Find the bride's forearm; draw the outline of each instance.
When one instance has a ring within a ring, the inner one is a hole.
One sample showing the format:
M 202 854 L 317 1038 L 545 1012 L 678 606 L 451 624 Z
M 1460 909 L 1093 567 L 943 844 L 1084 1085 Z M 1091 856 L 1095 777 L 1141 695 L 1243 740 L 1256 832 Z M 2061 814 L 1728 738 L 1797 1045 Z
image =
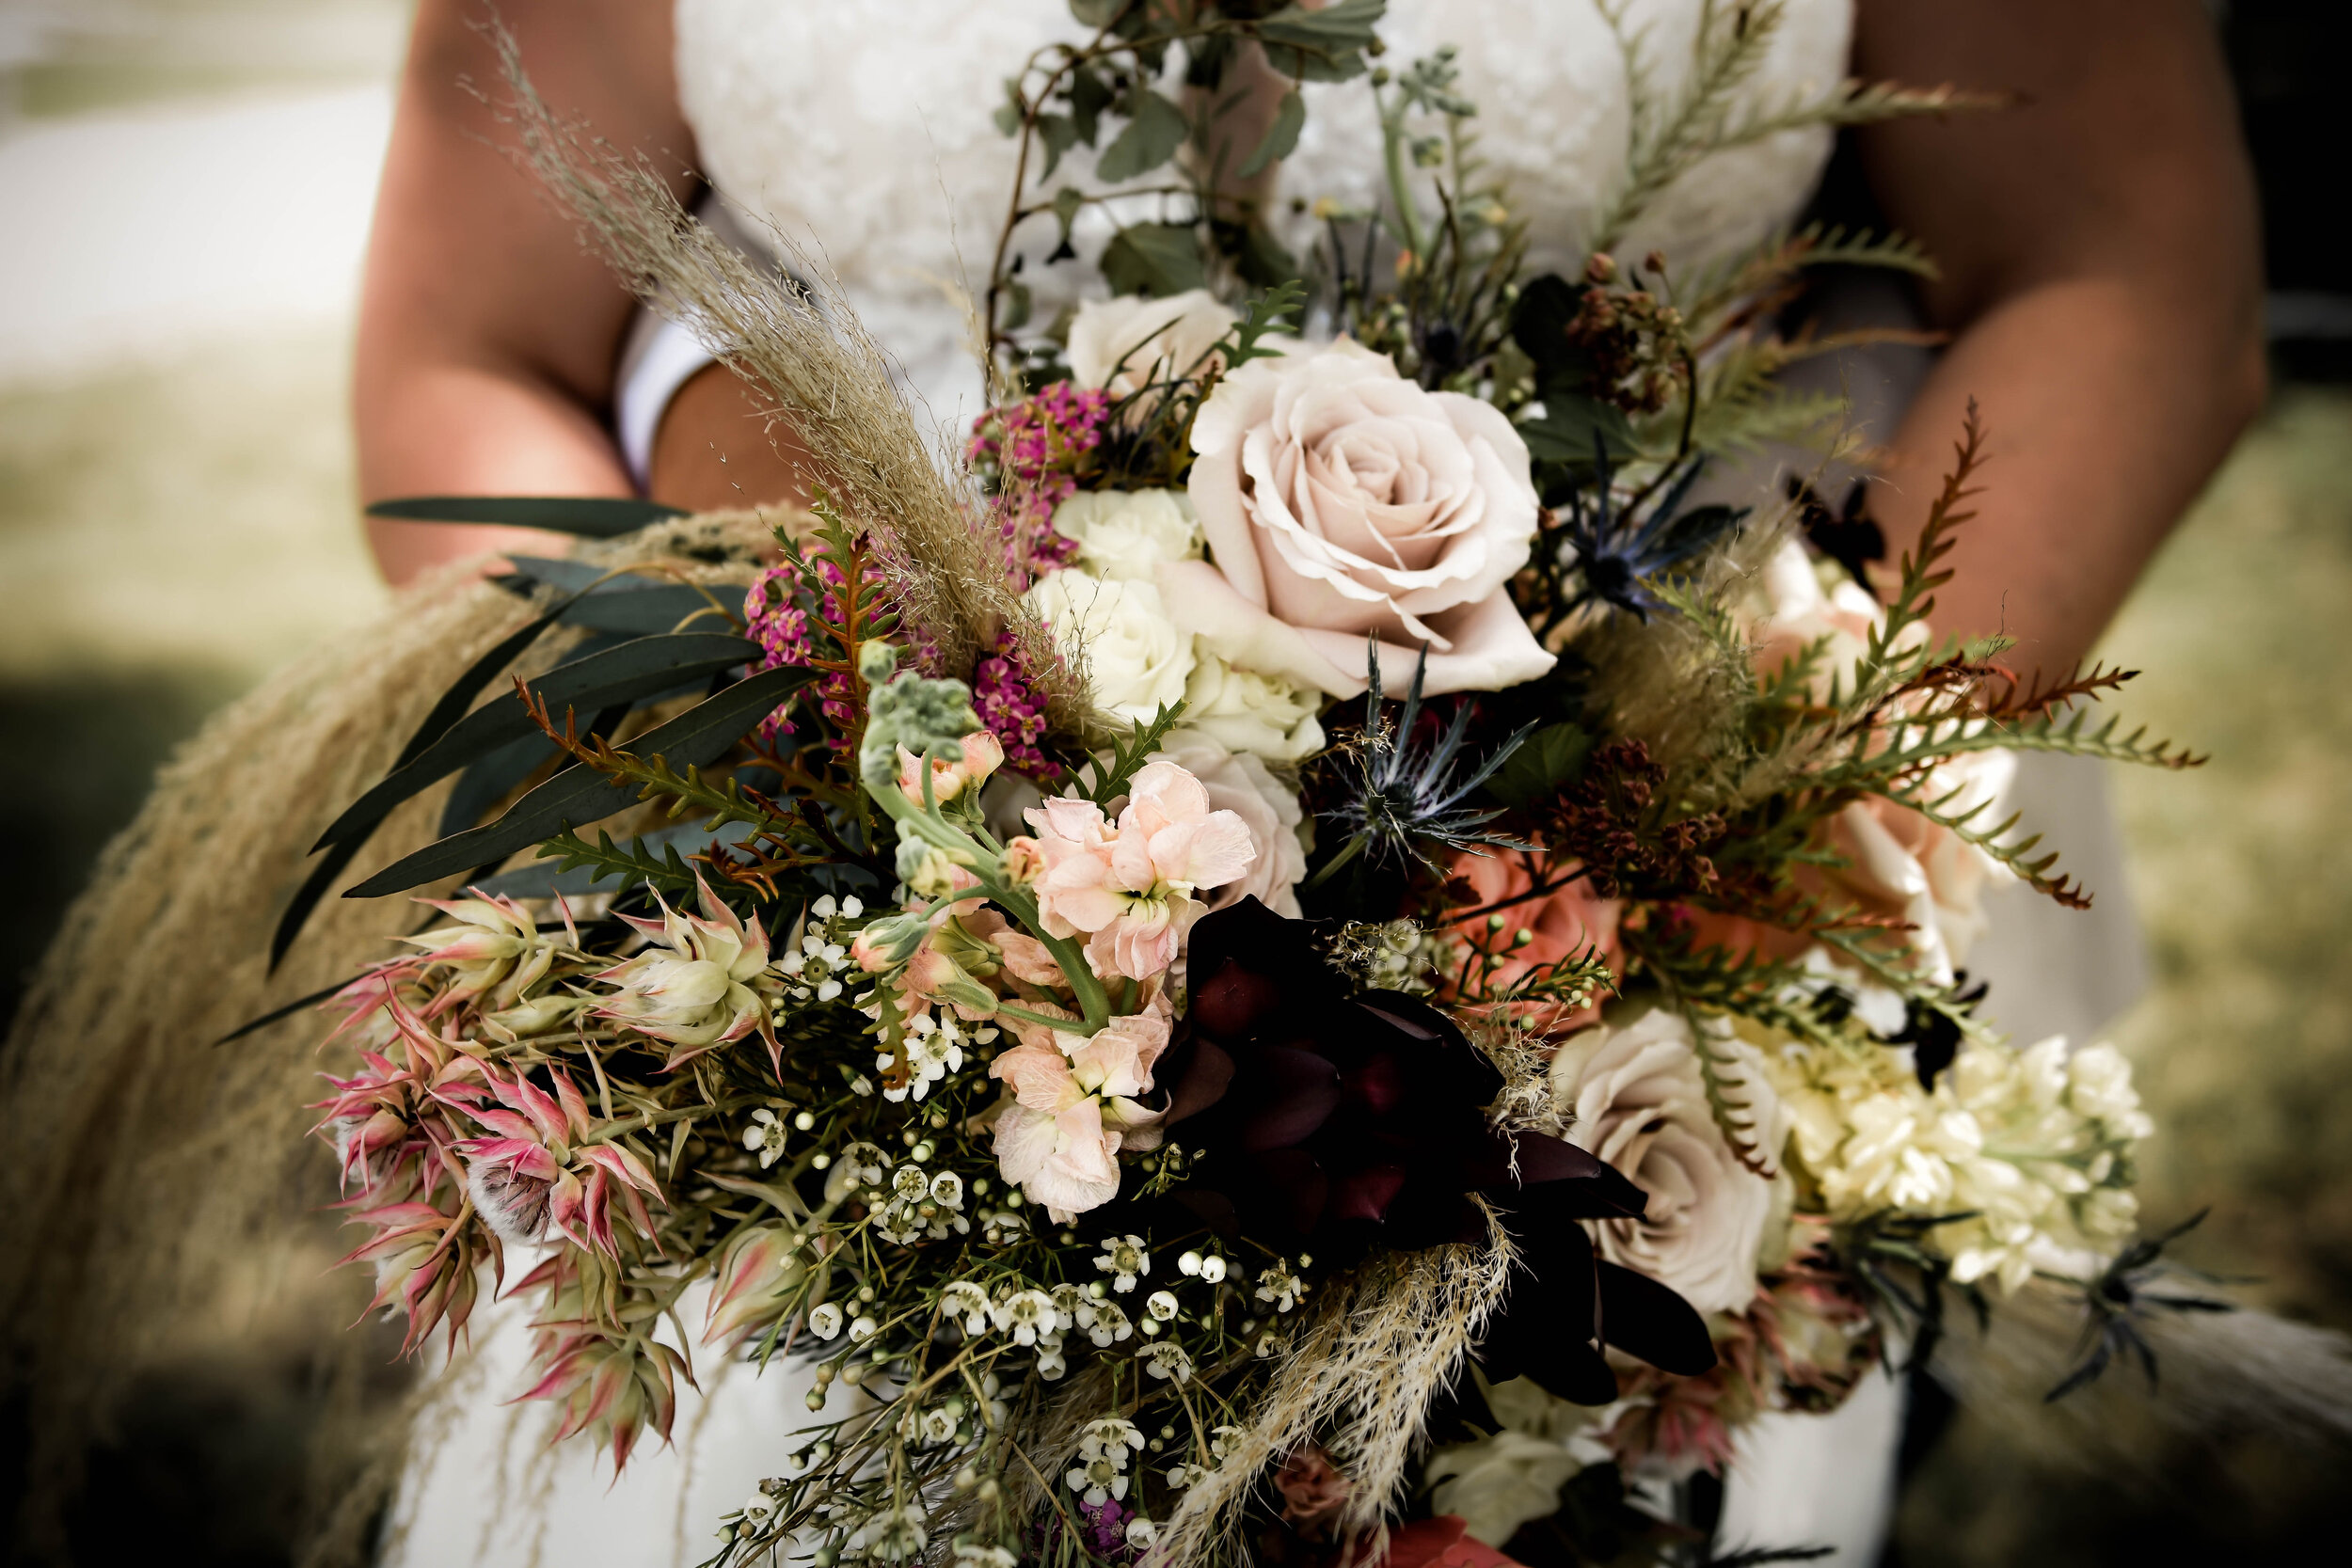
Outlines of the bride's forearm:
M 628 496 L 633 489 L 609 435 L 578 399 L 514 372 L 453 364 L 403 363 L 396 372 L 372 380 L 363 376 L 355 391 L 361 494 L 365 502 L 420 495 L 537 495 Z M 491 551 L 561 555 L 569 547 L 566 537 L 542 531 L 404 522 L 371 517 L 367 535 L 381 572 L 395 586 L 447 562 Z
M 1955 339 L 1895 439 L 1895 462 L 1871 501 L 1895 555 L 1914 541 L 1972 396 L 1979 402 L 1992 451 L 1977 519 L 1963 530 L 1935 619 L 1947 633 L 2006 631 L 2020 641 L 2010 658 L 2026 669 L 2063 667 L 2090 649 L 2153 550 L 2261 404 L 2261 272 L 2251 180 L 2217 43 L 2199 0 L 1860 0 L 1854 56 L 1859 75 L 1994 89 L 2011 95 L 2008 108 L 1877 126 L 1859 135 L 1863 165 L 1893 224 L 1922 240 L 1942 272 L 1924 291 L 1929 316 Z
M 1955 578 L 1936 594 L 1938 629 L 1965 636 L 2002 631 L 2018 641 L 2006 659 L 2023 670 L 2058 671 L 2088 654 L 2163 539 L 2262 403 L 2264 371 L 2260 341 L 2251 325 L 2203 330 L 2129 278 L 2092 277 L 2046 283 L 2000 301 L 1967 327 L 1943 359 L 1902 421 L 1884 477 L 1872 486 L 1871 511 L 1887 534 L 1889 567 L 1915 538 L 1947 471 L 1971 399 L 1978 404 L 1989 455 L 1970 521 L 1956 531 Z

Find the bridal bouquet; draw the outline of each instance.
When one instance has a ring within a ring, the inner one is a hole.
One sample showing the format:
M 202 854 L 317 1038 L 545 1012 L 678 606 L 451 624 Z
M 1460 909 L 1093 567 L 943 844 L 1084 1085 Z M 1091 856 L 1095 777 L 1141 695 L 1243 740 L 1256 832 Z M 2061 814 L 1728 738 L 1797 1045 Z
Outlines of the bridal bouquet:
M 334 992 L 344 1066 L 322 1106 L 383 1307 L 455 1337 L 492 1281 L 532 1304 L 538 1398 L 624 1462 L 648 1430 L 664 1437 L 694 1351 L 805 1364 L 809 1425 L 723 1532 L 719 1560 L 1052 1562 L 1496 1560 L 1517 1537 L 1560 1560 L 1676 1543 L 1658 1487 L 1729 1462 L 1740 1424 L 1763 1410 L 1822 1410 L 1934 1336 L 1947 1292 L 1988 1306 L 2039 1277 L 2098 1302 L 2094 1363 L 2134 1345 L 2132 1148 L 2151 1130 L 2115 1051 L 2004 1041 L 1977 1021 L 1960 970 L 1994 882 L 2085 901 L 1996 804 L 2020 749 L 2180 766 L 2193 759 L 2086 715 L 2120 673 L 2028 679 L 1927 627 L 1981 450 L 1972 423 L 1918 543 L 1897 562 L 1798 514 L 1700 499 L 1710 460 L 1833 417 L 1769 378 L 1820 342 L 1774 339 L 1766 308 L 1816 262 L 1922 264 L 1904 245 L 1806 230 L 1693 277 L 1605 248 L 1681 166 L 1744 135 L 1941 106 L 1949 96 L 1847 87 L 1757 129 L 1721 105 L 1776 12 L 1707 27 L 1688 99 L 1646 105 L 1625 190 L 1581 271 L 1531 277 L 1506 193 L 1485 185 L 1446 56 L 1375 69 L 1377 0 L 1298 8 L 1081 1 L 1093 41 L 1044 50 L 1007 92 L 1024 172 L 984 307 L 1003 395 L 949 461 L 935 461 L 839 302 L 768 274 L 691 228 L 654 182 L 554 125 L 516 79 L 532 156 L 633 279 L 726 343 L 818 454 L 825 496 L 723 592 L 707 573 L 522 559 L 508 585 L 533 611 L 439 704 L 389 777 L 334 823 L 281 943 L 394 806 L 455 773 L 441 837 L 359 883 L 359 895 L 456 885 L 404 949 Z M 1295 144 L 1302 81 L 1357 79 L 1379 100 L 1390 198 L 1379 213 L 1327 207 L 1303 261 L 1228 191 Z M 1056 264 L 1081 266 L 1089 213 L 1111 226 L 1091 262 L 1120 290 L 1036 326 L 1022 246 L 1050 225 Z M 1251 147 L 1229 148 L 1217 97 L 1256 68 L 1288 80 Z M 658 508 L 534 501 L 532 521 L 666 528 Z M 1055 166 L 1088 147 L 1095 189 Z

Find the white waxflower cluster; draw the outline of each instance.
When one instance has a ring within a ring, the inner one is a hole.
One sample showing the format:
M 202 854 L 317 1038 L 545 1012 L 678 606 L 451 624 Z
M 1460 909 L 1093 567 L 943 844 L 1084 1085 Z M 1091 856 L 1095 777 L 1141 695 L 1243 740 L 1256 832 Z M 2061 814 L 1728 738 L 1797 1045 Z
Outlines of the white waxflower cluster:
M 843 1543 L 846 1556 L 871 1558 L 883 1562 L 908 1561 L 920 1556 L 928 1543 L 928 1534 L 913 1509 L 902 1504 L 877 1512 L 859 1525 Z
M 962 1178 L 952 1170 L 930 1174 L 919 1164 L 902 1164 L 891 1174 L 888 1200 L 873 1212 L 876 1232 L 895 1244 L 905 1245 L 921 1239 L 942 1240 L 952 1234 L 969 1234 L 972 1223 L 962 1212 L 965 1193 Z
M 1113 1275 L 1112 1288 L 1122 1293 L 1134 1291 L 1139 1278 L 1150 1274 L 1151 1262 L 1146 1243 L 1140 1236 L 1129 1235 L 1108 1239 L 1094 1262 L 1098 1271 Z
M 1100 1508 L 1107 1501 L 1125 1498 L 1130 1481 L 1126 1473 L 1132 1454 L 1143 1451 L 1147 1441 L 1141 1430 L 1124 1417 L 1105 1416 L 1088 1423 L 1081 1432 L 1076 1464 L 1066 1473 L 1065 1481 L 1072 1490 L 1080 1492 L 1087 1506 Z
M 1972 1218 L 1937 1228 L 1934 1239 L 1961 1284 L 1989 1278 L 2013 1291 L 2039 1270 L 2075 1275 L 2093 1274 L 2135 1231 L 2137 1209 L 2130 1189 L 2130 1147 L 2153 1130 L 2131 1084 L 2129 1066 L 2111 1044 L 2070 1053 L 2062 1037 L 2022 1049 L 1965 1042 L 1931 1091 L 1922 1090 L 1904 1057 L 1889 1051 L 1867 1057 L 1788 1041 L 1765 1052 L 1767 1069 L 1790 1114 L 1791 1149 L 1833 1220 L 1850 1220 L 1889 1210 L 1923 1215 L 1970 1212 Z
M 774 1521 L 787 1484 L 783 1478 L 771 1478 L 760 1482 L 749 1500 L 735 1513 L 725 1516 L 718 1532 L 722 1539 L 754 1539 L 764 1533 Z
M 1215 1253 L 1203 1254 L 1200 1252 L 1188 1250 L 1179 1258 L 1178 1266 L 1180 1272 L 1187 1276 L 1198 1277 L 1212 1285 L 1217 1284 L 1225 1278 L 1229 1266 L 1222 1257 Z
M 754 1110 L 743 1138 L 744 1148 L 756 1155 L 761 1170 L 770 1169 L 786 1151 L 789 1128 L 804 1132 L 814 1129 L 816 1118 L 808 1112 L 794 1113 L 787 1104 L 772 1108 L 763 1107 Z
M 1206 1437 L 1210 1462 L 1206 1465 L 1192 1460 L 1169 1467 L 1167 1473 L 1168 1483 L 1173 1488 L 1183 1489 L 1197 1483 L 1223 1463 L 1238 1446 L 1243 1435 L 1243 1430 L 1227 1424 L 1211 1428 Z
M 937 1018 L 928 1011 L 915 1014 L 907 1023 L 905 1049 L 912 1074 L 907 1086 L 882 1090 L 884 1099 L 897 1103 L 911 1098 L 922 1101 L 931 1087 L 963 1069 L 966 1045 L 986 1046 L 999 1038 L 999 1030 L 989 1024 L 968 1033 L 950 1011 Z M 896 1061 L 891 1052 L 878 1053 L 877 1069 L 888 1070 Z
M 1257 1300 L 1273 1306 L 1278 1313 L 1288 1313 L 1308 1291 L 1308 1284 L 1290 1269 L 1286 1261 L 1278 1260 L 1275 1264 L 1260 1273 L 1254 1293 Z
M 862 918 L 864 904 L 853 895 L 837 901 L 830 895 L 818 898 L 810 907 L 808 925 L 798 946 L 786 952 L 774 966 L 787 979 L 786 994 L 797 1002 L 830 1002 L 841 996 L 848 983 L 859 977 L 860 972 L 849 954 L 847 924 Z

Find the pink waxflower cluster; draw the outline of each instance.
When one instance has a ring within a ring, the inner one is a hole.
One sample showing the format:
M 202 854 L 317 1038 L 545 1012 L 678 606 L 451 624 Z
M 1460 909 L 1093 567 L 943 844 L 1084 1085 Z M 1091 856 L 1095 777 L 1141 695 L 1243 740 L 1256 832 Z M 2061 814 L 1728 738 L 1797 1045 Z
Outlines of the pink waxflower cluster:
M 1053 511 L 1077 490 L 1075 475 L 1087 455 L 1099 446 L 1111 405 L 1110 394 L 1100 388 L 1080 388 L 1065 381 L 1051 384 L 1035 396 L 990 410 L 976 420 L 966 457 L 977 471 L 994 476 L 998 492 L 997 519 L 1008 578 L 1016 591 L 1025 591 L 1042 575 L 1065 566 L 1075 557 L 1076 544 L 1053 531 Z
M 1007 766 L 1039 782 L 1048 782 L 1059 772 L 1058 768 L 1046 757 L 1040 745 L 1048 724 L 1043 704 L 1023 677 L 1013 657 L 1013 645 L 1009 637 L 1000 639 L 998 654 L 979 661 L 973 685 L 974 709 L 1001 746 Z
M 1034 853 L 1040 869 L 1033 889 L 1046 934 L 1059 939 L 1085 935 L 1087 957 L 1097 976 L 1149 979 L 1163 974 L 1176 959 L 1183 937 L 1207 907 L 1195 894 L 1238 879 L 1258 854 L 1246 822 L 1232 810 L 1212 810 L 1206 789 L 1195 776 L 1176 764 L 1159 760 L 1140 769 L 1116 825 L 1091 801 L 1057 798 L 1025 814 L 1036 836 L 1014 841 L 1013 848 Z

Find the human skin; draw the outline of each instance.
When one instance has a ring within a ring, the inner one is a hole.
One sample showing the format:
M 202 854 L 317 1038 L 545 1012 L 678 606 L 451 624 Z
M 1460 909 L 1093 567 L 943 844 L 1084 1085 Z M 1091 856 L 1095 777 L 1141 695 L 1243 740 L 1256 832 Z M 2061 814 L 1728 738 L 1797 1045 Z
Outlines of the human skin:
M 1858 76 L 1996 89 L 2018 95 L 2011 108 L 1872 127 L 1856 137 L 1869 182 L 1892 224 L 1922 240 L 1942 274 L 1922 291 L 1929 318 L 1954 336 L 1901 422 L 1870 503 L 1896 556 L 1917 536 L 1973 398 L 1987 436 L 1976 519 L 1961 528 L 1933 620 L 1948 634 L 2005 633 L 2017 641 L 2004 659 L 2024 671 L 2059 672 L 2086 656 L 2162 540 L 2262 404 L 2265 388 L 2256 199 L 2228 78 L 2201 0 L 1859 0 L 1853 68 Z
M 1897 553 L 1917 533 L 1971 398 L 1980 408 L 1992 461 L 1935 616 L 1945 631 L 2015 636 L 2017 665 L 2058 670 L 2087 652 L 2156 546 L 2261 404 L 2260 270 L 2251 183 L 2217 43 L 2198 0 L 1858 0 L 1854 67 L 1860 76 L 2008 90 L 2015 107 L 1874 127 L 1858 136 L 1869 181 L 1894 223 L 1923 240 L 1942 269 L 1922 303 L 1951 341 L 1899 430 L 1871 506 Z M 498 123 L 460 79 L 494 86 L 499 69 L 468 0 L 421 0 L 371 244 L 357 361 L 355 403 L 363 495 L 631 493 L 606 421 L 630 302 L 564 215 L 493 143 Z M 693 142 L 675 99 L 669 0 L 503 0 L 542 95 L 614 143 L 639 148 L 687 194 Z M 712 367 L 684 388 L 658 433 L 650 486 L 654 499 L 695 508 L 801 498 L 804 456 L 732 375 Z M 562 547 L 547 534 L 372 521 L 371 541 L 390 580 L 482 549 Z

